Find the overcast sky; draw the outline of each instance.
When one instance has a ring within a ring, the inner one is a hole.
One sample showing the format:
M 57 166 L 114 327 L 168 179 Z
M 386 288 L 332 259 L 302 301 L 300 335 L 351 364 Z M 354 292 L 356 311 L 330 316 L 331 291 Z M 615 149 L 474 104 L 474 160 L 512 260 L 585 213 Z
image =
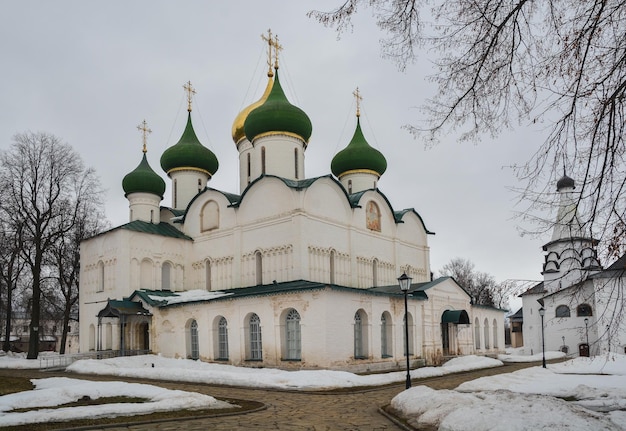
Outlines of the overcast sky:
M 128 203 L 121 187 L 122 177 L 136 167 L 141 158 L 141 135 L 136 127 L 145 119 L 153 132 L 148 138 L 148 161 L 156 172 L 162 175 L 169 185 L 162 205 L 171 205 L 169 182 L 159 163 L 160 154 L 181 137 L 186 117 L 183 84 L 190 80 L 197 91 L 192 117 L 198 138 L 217 155 L 221 167 L 209 185 L 220 190 L 239 193 L 237 152 L 231 137 L 232 122 L 240 110 L 260 97 L 266 82 L 265 45 L 260 36 L 270 27 L 284 47 L 281 57 L 281 81 L 290 101 L 304 110 L 313 122 L 313 132 L 305 157 L 307 178 L 329 174 L 332 157 L 350 141 L 355 125 L 355 103 L 352 93 L 358 85 L 362 95 L 362 126 L 369 143 L 384 154 L 389 166 L 378 185 L 396 210 L 414 207 L 434 235 L 429 237 L 432 270 L 436 272 L 453 257 L 464 257 L 476 263 L 476 269 L 493 274 L 499 282 L 508 279 L 541 279 L 542 245 L 551 237 L 532 238 L 519 235 L 520 221 L 514 218 L 518 196 L 509 188 L 522 186 L 508 166 L 526 161 L 543 140 L 543 133 L 521 127 L 492 140 L 486 137 L 479 144 L 460 143 L 452 135 L 430 150 L 401 127 L 407 123 L 417 124 L 424 119 L 419 107 L 435 90 L 425 77 L 432 73 L 428 52 L 421 55 L 419 61 L 400 73 L 391 61 L 381 58 L 379 40 L 385 36 L 375 25 L 369 10 L 363 9 L 354 21 L 354 30 L 338 39 L 336 32 L 305 16 L 310 9 L 330 10 L 342 0 L 306 1 L 89 1 L 4 1 L 0 21 L 0 149 L 7 149 L 16 133 L 44 131 L 62 138 L 78 151 L 87 165 L 96 168 L 106 192 L 106 215 L 114 226 L 128 221 Z

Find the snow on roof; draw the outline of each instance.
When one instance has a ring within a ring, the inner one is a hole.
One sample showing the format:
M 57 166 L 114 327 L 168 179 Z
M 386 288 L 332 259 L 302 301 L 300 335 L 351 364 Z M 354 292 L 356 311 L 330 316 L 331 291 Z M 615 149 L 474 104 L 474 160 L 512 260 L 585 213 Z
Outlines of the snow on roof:
M 217 291 L 208 291 L 197 289 L 199 290 L 193 290 L 178 292 L 171 292 L 171 295 L 166 296 L 150 294 L 146 295 L 153 301 L 164 303 L 167 305 L 190 302 L 205 301 L 225 296 L 232 295 L 232 293 Z

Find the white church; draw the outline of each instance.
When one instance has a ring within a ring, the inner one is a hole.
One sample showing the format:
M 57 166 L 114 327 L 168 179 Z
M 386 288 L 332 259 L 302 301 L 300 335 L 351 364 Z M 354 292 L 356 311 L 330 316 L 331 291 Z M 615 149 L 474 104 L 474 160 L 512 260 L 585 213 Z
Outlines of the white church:
M 179 141 L 164 151 L 159 162 L 172 186 L 170 207 L 162 205 L 166 184 L 148 163 L 145 122 L 143 154 L 139 165 L 121 181 L 129 206 L 129 222 L 84 241 L 81 246 L 80 351 L 120 350 L 123 355 L 146 350 L 169 357 L 197 359 L 250 367 L 276 367 L 286 369 L 322 368 L 358 371 L 402 368 L 407 350 L 412 366 L 441 363 L 448 356 L 472 354 L 495 354 L 504 350 L 504 311 L 472 304 L 470 295 L 450 277 L 432 279 L 428 243 L 429 230 L 414 208 L 396 210 L 377 186 L 388 165 L 384 155 L 369 145 L 360 128 L 358 96 L 354 137 L 332 160 L 331 174 L 314 178 L 305 177 L 305 153 L 313 130 L 308 114 L 288 101 L 279 81 L 276 42 L 269 39 L 269 76 L 263 96 L 236 116 L 231 132 L 239 157 L 239 193 L 210 188 L 210 180 L 218 171 L 218 158 L 197 139 L 192 122 L 191 88 L 188 84 L 188 119 Z M 403 273 L 412 279 L 407 300 L 408 347 L 405 342 L 405 297 L 397 282 Z
M 543 348 L 547 351 L 562 351 L 572 355 L 593 356 L 609 352 L 626 353 L 626 324 L 624 317 L 626 274 L 626 254 L 606 268 L 602 268 L 598 259 L 596 249 L 599 241 L 584 232 L 577 214 L 577 196 L 574 179 L 564 175 L 556 184 L 560 202 L 551 240 L 543 246 L 544 253 L 543 280 L 522 294 L 523 326 L 523 343 L 526 354 L 542 353 Z

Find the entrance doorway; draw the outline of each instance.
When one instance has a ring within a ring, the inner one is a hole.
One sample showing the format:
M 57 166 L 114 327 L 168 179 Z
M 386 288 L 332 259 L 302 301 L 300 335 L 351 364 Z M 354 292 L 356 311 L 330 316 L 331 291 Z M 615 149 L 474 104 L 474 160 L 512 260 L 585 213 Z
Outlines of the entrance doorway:
M 585 343 L 579 345 L 579 356 L 584 357 L 588 357 L 590 356 L 589 351 L 589 345 Z

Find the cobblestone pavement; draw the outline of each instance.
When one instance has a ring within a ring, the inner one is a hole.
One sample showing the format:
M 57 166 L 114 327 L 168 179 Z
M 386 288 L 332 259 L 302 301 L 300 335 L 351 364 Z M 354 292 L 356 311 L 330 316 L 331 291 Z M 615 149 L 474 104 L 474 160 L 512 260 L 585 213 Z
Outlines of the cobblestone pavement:
M 164 431 L 183 430 L 187 431 L 226 430 L 250 430 L 331 431 L 367 431 L 400 430 L 404 429 L 378 412 L 380 407 L 388 404 L 394 396 L 404 390 L 404 382 L 391 386 L 369 390 L 337 392 L 330 393 L 292 392 L 228 387 L 189 383 L 152 381 L 136 379 L 122 379 L 126 381 L 147 383 L 173 389 L 199 392 L 223 399 L 255 400 L 264 403 L 267 408 L 249 413 L 228 416 L 201 418 L 163 422 L 139 423 L 90 428 L 99 431 L 103 430 L 114 431 L 128 430 L 141 431 Z M 509 372 L 536 365 L 536 363 L 509 364 L 501 367 L 413 381 L 413 385 L 426 385 L 436 389 L 451 389 L 465 381 L 484 376 Z M 118 377 L 72 375 L 72 377 L 99 380 L 122 380 Z

